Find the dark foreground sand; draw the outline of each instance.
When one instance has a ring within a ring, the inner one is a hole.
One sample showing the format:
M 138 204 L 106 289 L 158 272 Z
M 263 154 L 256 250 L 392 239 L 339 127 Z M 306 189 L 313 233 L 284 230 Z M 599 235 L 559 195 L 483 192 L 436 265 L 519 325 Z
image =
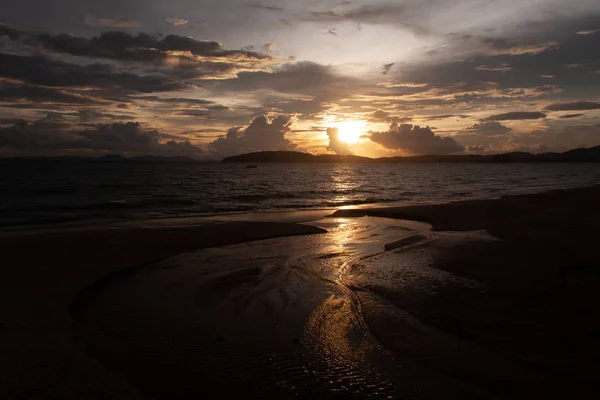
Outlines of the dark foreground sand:
M 369 289 L 360 292 L 366 320 L 379 340 L 392 351 L 409 357 L 412 350 L 414 358 L 428 367 L 466 381 L 486 381 L 498 394 L 508 393 L 510 399 L 519 388 L 488 375 L 496 371 L 461 365 L 461 356 L 466 350 L 448 352 L 447 356 L 425 357 L 433 352 L 431 348 L 419 349 L 419 336 L 393 325 L 384 310 L 370 310 L 369 296 L 380 296 L 431 326 L 507 358 L 528 364 L 543 376 L 565 384 L 556 388 L 571 388 L 574 398 L 596 389 L 600 345 L 597 344 L 600 333 L 597 306 L 600 300 L 600 261 L 598 261 L 598 239 L 600 238 L 600 187 L 434 206 L 337 211 L 336 216 L 357 217 L 362 215 L 411 219 L 432 223 L 434 231 L 470 231 L 484 229 L 501 241 L 464 243 L 436 258 L 436 268 L 486 284 L 486 292 L 466 291 L 451 287 L 435 293 L 405 292 Z M 73 323 L 78 311 L 72 304 L 80 293 L 108 276 L 188 251 L 242 241 L 324 232 L 315 226 L 276 223 L 219 223 L 187 228 L 103 229 L 0 237 L 2 303 L 0 305 L 0 392 L 5 398 L 144 398 L 121 374 L 108 369 L 86 353 L 84 344 L 74 339 Z M 553 387 L 542 379 L 538 390 L 548 396 Z M 462 361 L 463 365 L 478 358 L 482 352 Z M 537 391 L 531 384 L 525 389 L 531 394 Z M 506 371 L 498 371 L 498 376 L 510 376 Z
M 75 340 L 73 329 L 74 317 L 73 302 L 82 290 L 115 273 L 161 260 L 190 250 L 239 242 L 283 236 L 320 233 L 325 231 L 315 227 L 295 224 L 234 222 L 202 225 L 194 227 L 150 229 L 99 229 L 88 231 L 69 231 L 60 233 L 26 234 L 10 237 L 0 237 L 1 270 L 0 287 L 1 298 L 0 307 L 0 396 L 7 399 L 28 398 L 51 399 L 143 398 L 120 377 L 103 368 L 98 362 L 86 355 L 82 344 Z

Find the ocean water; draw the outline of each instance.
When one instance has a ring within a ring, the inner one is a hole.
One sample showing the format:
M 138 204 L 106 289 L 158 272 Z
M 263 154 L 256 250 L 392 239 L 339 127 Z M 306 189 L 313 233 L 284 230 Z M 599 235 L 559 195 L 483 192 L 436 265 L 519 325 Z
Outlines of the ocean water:
M 111 220 L 121 221 L 262 211 L 266 212 L 347 207 L 371 205 L 400 205 L 448 202 L 469 199 L 498 197 L 502 195 L 538 192 L 553 189 L 589 186 L 600 183 L 600 163 L 496 164 L 261 164 L 255 169 L 241 164 L 125 163 L 0 160 L 0 226 L 78 221 Z

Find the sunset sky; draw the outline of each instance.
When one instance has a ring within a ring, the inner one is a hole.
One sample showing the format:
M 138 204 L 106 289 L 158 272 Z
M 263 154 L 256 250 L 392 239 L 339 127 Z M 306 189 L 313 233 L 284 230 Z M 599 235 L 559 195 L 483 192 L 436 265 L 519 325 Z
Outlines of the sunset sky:
M 255 2 L 243 0 L 102 0 L 23 0 L 1 2 L 0 16 L 0 156 L 138 154 L 179 155 L 216 159 L 230 155 L 262 150 L 291 150 L 372 156 L 493 153 L 513 151 L 545 152 L 600 145 L 600 3 L 596 0 L 366 0 L 358 1 L 288 0 Z

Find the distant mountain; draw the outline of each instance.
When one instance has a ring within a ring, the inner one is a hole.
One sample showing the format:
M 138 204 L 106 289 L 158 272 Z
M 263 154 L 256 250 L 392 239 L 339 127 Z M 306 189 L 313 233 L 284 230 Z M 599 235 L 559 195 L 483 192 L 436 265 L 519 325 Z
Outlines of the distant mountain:
M 234 162 L 243 163 L 271 162 L 312 163 L 334 163 L 345 162 L 350 163 L 371 162 L 375 161 L 371 158 L 352 155 L 343 156 L 337 155 L 315 155 L 308 153 L 289 151 L 267 151 L 263 152 L 250 153 L 226 158 L 221 162 L 230 163 Z
M 535 154 L 523 152 L 517 152 L 489 155 L 429 155 L 405 157 L 395 157 L 373 158 L 350 155 L 343 156 L 337 155 L 315 155 L 308 153 L 288 151 L 272 151 L 251 153 L 228 157 L 222 160 L 223 163 L 339 163 L 499 163 L 536 162 L 600 162 L 600 145 L 592 148 L 571 150 L 563 153 L 549 153 Z

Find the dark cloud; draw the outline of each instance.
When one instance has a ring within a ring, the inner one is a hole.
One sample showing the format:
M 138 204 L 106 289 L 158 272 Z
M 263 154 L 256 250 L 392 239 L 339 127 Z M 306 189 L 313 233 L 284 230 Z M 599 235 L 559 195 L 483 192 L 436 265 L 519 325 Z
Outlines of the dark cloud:
M 310 62 L 299 62 L 281 65 L 271 72 L 256 71 L 240 72 L 237 79 L 220 82 L 216 88 L 231 91 L 251 91 L 269 89 L 285 93 L 293 93 L 338 98 L 350 93 L 356 89 L 357 79 L 341 75 L 332 67 Z
M 20 31 L 11 28 L 3 24 L 0 24 L 0 38 L 4 36 L 5 36 L 12 40 L 18 40 L 21 36 L 21 35 Z
M 387 132 L 370 132 L 370 140 L 388 149 L 402 150 L 407 153 L 415 155 L 424 154 L 448 154 L 462 151 L 463 147 L 456 142 L 453 138 L 438 136 L 428 127 L 414 126 L 410 124 L 400 124 L 393 122 Z
M 0 149 L 4 154 L 8 151 L 19 152 L 23 154 L 66 153 L 114 153 L 136 155 L 142 154 L 165 155 L 183 155 L 197 157 L 203 154 L 202 149 L 193 145 L 188 141 L 162 141 L 160 133 L 155 130 L 144 130 L 138 122 L 117 123 L 95 126 L 91 129 L 79 129 L 62 120 L 61 115 L 50 115 L 44 119 L 31 123 L 20 121 L 8 128 L 0 129 Z
M 84 93 L 80 93 L 63 89 L 57 89 L 40 86 L 21 84 L 0 83 L 0 101 L 7 102 L 18 102 L 22 104 L 25 102 L 58 104 L 99 104 L 103 102 Z
M 284 8 L 282 7 L 270 5 L 256 4 L 248 4 L 249 7 L 260 9 L 264 10 L 271 11 L 279 12 L 284 10 Z
M 567 103 L 557 103 L 549 105 L 543 109 L 549 111 L 570 111 L 589 110 L 593 110 L 600 109 L 600 103 L 596 102 L 582 101 Z
M 73 114 L 78 117 L 80 122 L 87 123 L 96 122 L 100 120 L 116 120 L 120 121 L 127 120 L 132 120 L 136 118 L 132 115 L 120 114 L 115 114 L 104 111 L 97 109 L 89 108 L 84 109 L 80 109 Z
M 469 115 L 455 114 L 446 114 L 442 115 L 437 115 L 427 116 L 423 118 L 424 120 L 429 121 L 441 120 L 451 118 L 459 118 L 463 119 L 470 118 L 470 116 Z
M 153 92 L 177 90 L 187 86 L 182 83 L 174 81 L 173 78 L 158 74 L 140 75 L 128 72 L 117 71 L 113 66 L 106 64 L 96 64 L 82 65 L 72 64 L 61 61 L 51 60 L 41 57 L 34 57 L 0 53 L 0 77 L 20 80 L 32 84 L 54 87 L 80 87 L 85 88 L 94 87 L 114 91 L 118 89 L 134 92 Z
M 132 101 L 144 101 L 155 102 L 172 105 L 174 104 L 177 105 L 200 106 L 216 105 L 216 102 L 212 101 L 201 99 L 173 97 L 145 96 L 133 96 L 129 98 Z
M 174 115 L 190 116 L 197 117 L 208 117 L 210 114 L 210 112 L 206 110 L 196 109 L 188 109 L 184 110 L 174 111 Z
M 586 115 L 584 114 L 566 114 L 568 115 L 563 115 L 559 117 L 562 119 L 569 119 L 578 118 Z
M 301 117 L 310 117 L 331 107 L 332 103 L 351 95 L 354 91 L 359 90 L 363 83 L 357 78 L 345 76 L 337 72 L 335 68 L 310 62 L 300 62 L 280 65 L 272 71 L 246 71 L 238 73 L 238 79 L 216 81 L 211 89 L 214 93 L 231 94 L 239 92 L 245 92 L 252 95 L 260 94 L 263 107 L 272 108 L 282 113 L 297 114 Z
M 208 61 L 213 58 L 236 60 L 242 58 L 260 60 L 270 59 L 270 56 L 250 51 L 240 50 L 224 50 L 219 42 L 211 41 L 201 41 L 188 37 L 171 34 L 166 36 L 152 35 L 141 33 L 134 35 L 126 32 L 116 31 L 103 33 L 90 39 L 66 34 L 53 35 L 49 34 L 29 34 L 24 43 L 31 47 L 59 53 L 65 53 L 77 56 L 141 62 L 163 62 L 177 57 L 192 61 Z
M 348 143 L 341 140 L 339 136 L 339 129 L 336 127 L 330 127 L 332 128 L 327 128 L 326 132 L 328 136 L 329 140 L 329 144 L 327 149 L 332 151 L 339 155 L 345 155 L 352 154 Z
M 382 67 L 382 75 L 386 75 L 390 72 L 392 67 L 393 67 L 395 63 L 390 63 L 388 64 L 384 64 Z
M 228 130 L 225 137 L 222 137 L 208 144 L 208 149 L 212 152 L 222 157 L 232 155 L 250 152 L 276 150 L 294 150 L 298 147 L 284 136 L 291 131 L 292 119 L 286 115 L 280 115 L 270 120 L 266 115 L 260 115 L 253 119 L 251 123 L 246 127 L 236 127 Z
M 461 84 L 469 84 L 474 81 L 493 82 L 496 90 L 490 90 L 486 93 L 480 93 L 476 99 L 470 99 L 480 105 L 493 104 L 519 97 L 550 96 L 561 92 L 565 99 L 574 97 L 596 99 L 600 84 L 600 75 L 592 73 L 600 67 L 600 53 L 598 45 L 597 35 L 580 36 L 574 34 L 578 26 L 600 26 L 600 14 L 585 20 L 559 21 L 561 24 L 550 25 L 549 29 L 534 37 L 524 35 L 519 38 L 522 42 L 514 42 L 508 39 L 500 40 L 489 39 L 483 47 L 480 38 L 467 35 L 454 35 L 449 37 L 450 44 L 440 50 L 442 55 L 454 54 L 451 62 L 445 57 L 425 63 L 396 63 L 390 75 L 397 80 L 413 82 L 428 82 L 430 88 L 441 90 Z M 528 43 L 547 43 L 553 41 L 559 41 L 561 46 L 549 48 L 545 51 L 523 52 L 526 47 L 533 48 Z M 575 69 L 564 68 L 564 64 L 576 64 L 586 67 Z M 491 70 L 506 67 L 513 68 L 504 74 Z M 520 47 L 520 51 L 510 49 L 515 46 Z M 552 79 L 552 85 L 548 85 L 548 79 Z
M 510 112 L 506 113 L 500 114 L 490 116 L 484 119 L 484 121 L 498 121 L 519 120 L 530 120 L 535 119 L 546 118 L 546 114 L 539 112 Z
M 390 113 L 383 110 L 376 110 L 376 111 L 370 114 L 369 116 L 369 120 L 373 122 L 377 122 L 386 121 L 390 118 Z

